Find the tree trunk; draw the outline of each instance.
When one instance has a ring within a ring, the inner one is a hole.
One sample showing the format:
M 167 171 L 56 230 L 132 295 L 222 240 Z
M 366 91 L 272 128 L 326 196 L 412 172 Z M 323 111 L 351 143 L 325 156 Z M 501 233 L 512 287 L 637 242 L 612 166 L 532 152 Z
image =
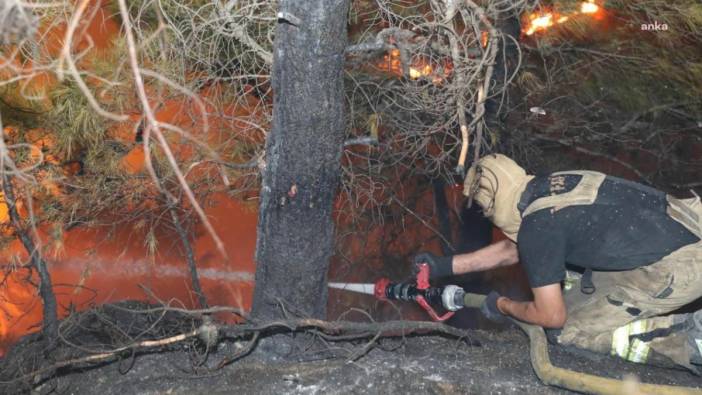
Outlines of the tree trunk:
M 266 145 L 266 166 L 263 173 L 256 251 L 257 268 L 252 317 L 258 319 L 273 319 L 283 317 L 284 313 L 324 319 L 326 313 L 327 291 L 326 284 L 328 264 L 333 251 L 334 231 L 331 213 L 338 184 L 345 123 L 343 77 L 344 51 L 347 40 L 347 26 L 348 0 L 281 0 L 274 49 L 272 84 L 274 94 L 273 123 Z

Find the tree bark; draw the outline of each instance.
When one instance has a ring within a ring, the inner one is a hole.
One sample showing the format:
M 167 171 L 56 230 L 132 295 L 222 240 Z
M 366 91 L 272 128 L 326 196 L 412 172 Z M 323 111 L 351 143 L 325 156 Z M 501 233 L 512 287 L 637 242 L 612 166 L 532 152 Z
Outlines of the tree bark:
M 495 62 L 494 71 L 492 78 L 493 82 L 491 91 L 489 93 L 491 97 L 486 102 L 486 119 L 489 124 L 499 126 L 502 122 L 501 116 L 504 116 L 504 108 L 512 107 L 509 103 L 505 104 L 502 103 L 503 99 L 501 94 L 497 94 L 502 90 L 505 89 L 509 79 L 515 71 L 518 66 L 520 53 L 517 47 L 521 31 L 521 26 L 519 16 L 510 11 L 508 13 L 500 15 L 495 22 L 495 27 L 501 34 L 505 36 L 501 43 Z M 501 115 L 499 110 L 503 110 Z M 504 98 L 509 100 L 509 97 Z
M 263 172 L 256 251 L 257 270 L 252 312 L 253 319 L 275 319 L 290 314 L 307 317 L 324 318 L 326 314 L 327 290 L 326 286 L 328 263 L 333 252 L 334 230 L 331 214 L 338 184 L 345 123 L 343 76 L 344 52 L 347 40 L 347 16 L 350 0 L 281 0 L 279 8 L 272 75 L 274 97 L 272 129 L 266 144 L 266 166 Z

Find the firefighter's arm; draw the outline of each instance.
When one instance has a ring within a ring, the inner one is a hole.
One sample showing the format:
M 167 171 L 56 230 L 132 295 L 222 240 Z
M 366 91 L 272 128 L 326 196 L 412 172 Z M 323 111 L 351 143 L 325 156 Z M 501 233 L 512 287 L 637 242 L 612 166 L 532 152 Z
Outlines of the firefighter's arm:
M 457 275 L 471 272 L 482 271 L 518 263 L 519 259 L 518 251 L 516 243 L 506 239 L 490 245 L 471 253 L 456 255 L 453 258 L 453 273 Z
M 511 300 L 505 297 L 500 297 L 497 301 L 497 308 L 503 313 L 525 322 L 535 324 L 547 328 L 561 328 L 565 324 L 567 317 L 567 312 L 560 285 L 559 283 L 556 283 L 536 288 L 532 288 L 534 300 L 530 302 L 519 302 Z

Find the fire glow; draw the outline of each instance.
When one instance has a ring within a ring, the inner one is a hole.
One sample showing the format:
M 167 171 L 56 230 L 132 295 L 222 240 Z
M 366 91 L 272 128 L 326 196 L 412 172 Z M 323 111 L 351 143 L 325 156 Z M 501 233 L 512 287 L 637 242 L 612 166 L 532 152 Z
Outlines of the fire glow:
M 596 4 L 594 0 L 589 0 L 581 3 L 579 9 L 571 13 L 566 15 L 553 11 L 548 11 L 531 13 L 528 17 L 528 21 L 527 25 L 523 30 L 524 34 L 528 36 L 540 31 L 544 31 L 555 25 L 561 24 L 567 21 L 573 16 L 581 14 L 591 16 L 598 13 L 602 8 Z
M 408 77 L 413 80 L 424 78 L 428 78 L 435 84 L 439 84 L 443 81 L 446 71 L 444 67 L 444 73 L 441 72 L 442 68 L 440 67 L 436 68 L 427 61 L 421 59 L 417 60 L 415 59 L 408 69 Z M 401 56 L 400 50 L 396 49 L 391 49 L 376 66 L 380 69 L 387 71 L 399 76 L 403 75 Z
M 184 254 L 173 241 L 178 239 L 171 227 L 160 225 L 148 229 L 137 219 L 117 218 L 108 210 L 95 219 L 99 226 L 65 226 L 60 222 L 45 221 L 37 224 L 32 233 L 47 263 L 57 300 L 59 318 L 102 304 L 126 300 L 139 300 L 153 303 L 153 295 L 165 301 L 171 300 L 187 308 L 197 307 Z M 210 303 L 249 310 L 253 293 L 254 255 L 257 213 L 242 200 L 221 192 L 210 195 L 204 211 L 224 243 L 227 253 L 225 258 L 216 255 L 214 242 L 196 224 L 190 241 L 202 285 Z M 22 336 L 40 330 L 42 323 L 42 301 L 35 286 L 39 281 L 36 271 L 28 264 L 29 257 L 10 220 L 4 194 L 0 192 L 0 233 L 4 242 L 0 257 L 0 356 Z M 57 145 L 54 131 L 40 128 L 30 129 L 5 124 L 3 137 L 8 145 L 22 144 L 31 148 L 21 152 L 32 165 L 42 160 L 42 166 L 30 176 L 42 188 L 27 188 L 29 193 L 15 202 L 21 220 L 42 214 L 45 201 L 72 204 L 64 186 L 71 182 L 59 181 L 78 175 L 83 163 L 64 155 Z M 259 139 L 244 132 L 249 127 L 238 119 L 265 126 L 259 113 L 259 98 L 247 94 L 234 103 L 208 107 L 210 130 L 203 133 L 204 117 L 183 110 L 192 106 L 191 98 L 174 97 L 163 101 L 154 115 L 157 120 L 197 134 L 196 139 L 212 146 Z M 95 52 L 83 52 L 83 56 L 97 56 L 112 49 L 120 30 L 120 23 L 104 2 L 92 2 L 100 6 L 82 29 L 91 39 L 74 39 L 75 47 L 82 51 L 88 41 Z M 134 176 L 145 172 L 145 156 L 142 144 L 135 144 L 134 126 L 138 115 L 128 121 L 107 125 L 105 135 L 128 149 L 115 166 L 115 171 Z M 49 31 L 42 34 L 51 39 L 42 43 L 41 52 L 46 53 L 61 46 L 65 24 L 48 23 Z M 50 97 L 49 92 L 59 83 L 55 79 L 42 76 L 29 81 L 34 97 Z M 224 86 L 212 84 L 195 93 L 205 103 L 217 103 Z M 168 141 L 179 159 L 188 158 L 192 151 L 179 141 Z M 0 53 L 0 75 L 20 62 Z M 147 232 L 151 232 L 158 248 L 151 254 L 145 247 Z M 25 84 L 17 84 L 17 94 L 24 92 Z M 138 205 L 125 199 L 127 210 Z M 149 195 L 143 199 L 146 207 L 152 200 Z M 236 320 L 230 314 L 217 319 Z M 124 108 L 126 113 L 135 114 L 128 108 Z
M 420 68 L 410 67 L 409 72 L 410 78 L 415 79 L 420 78 L 424 76 L 428 76 L 432 74 L 433 69 L 430 65 L 426 65 Z

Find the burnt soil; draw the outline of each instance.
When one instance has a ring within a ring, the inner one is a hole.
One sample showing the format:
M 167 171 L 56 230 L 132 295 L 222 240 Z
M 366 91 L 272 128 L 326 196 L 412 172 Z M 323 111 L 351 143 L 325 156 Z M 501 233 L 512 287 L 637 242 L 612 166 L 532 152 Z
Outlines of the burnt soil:
M 496 331 L 471 330 L 463 340 L 438 335 L 425 335 L 379 339 L 367 353 L 368 340 L 348 342 L 316 342 L 315 352 L 309 347 L 298 348 L 285 358 L 261 350 L 268 347 L 258 347 L 250 354 L 220 369 L 215 368 L 221 360 L 244 349 L 248 341 L 222 340 L 204 357 L 204 346 L 195 342 L 185 342 L 147 353 L 135 355 L 123 354 L 121 359 L 96 366 L 83 366 L 59 369 L 57 377 L 45 380 L 6 383 L 20 369 L 25 373 L 33 370 L 31 365 L 41 362 L 41 351 L 37 349 L 36 335 L 27 337 L 9 352 L 0 364 L 0 393 L 38 393 L 122 395 L 129 394 L 384 394 L 392 393 L 468 394 L 558 394 L 571 392 L 544 386 L 536 377 L 530 365 L 527 337 L 516 327 Z M 59 361 L 87 354 L 75 347 L 114 342 L 120 335 L 143 336 L 146 332 L 155 337 L 169 336 L 198 323 L 190 318 L 173 313 L 147 316 L 102 309 L 100 314 L 82 313 L 82 318 L 63 325 L 73 346 L 61 346 L 48 357 Z M 702 387 L 702 378 L 686 371 L 633 364 L 611 357 L 552 346 L 550 352 L 552 362 L 557 366 L 613 378 L 633 378 L 643 382 Z M 303 346 L 309 346 L 309 342 L 302 341 Z

